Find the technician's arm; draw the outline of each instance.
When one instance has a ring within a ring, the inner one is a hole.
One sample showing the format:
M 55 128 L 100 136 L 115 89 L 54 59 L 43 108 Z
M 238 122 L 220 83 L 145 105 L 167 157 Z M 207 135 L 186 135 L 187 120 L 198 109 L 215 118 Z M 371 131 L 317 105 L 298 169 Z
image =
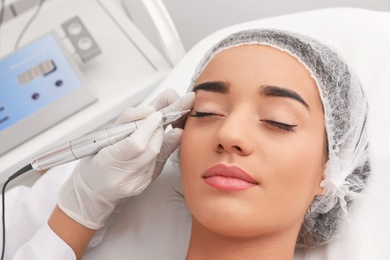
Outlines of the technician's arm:
M 66 243 L 71 247 L 78 258 L 82 256 L 95 230 L 104 226 L 106 220 L 110 215 L 117 204 L 124 202 L 127 198 L 140 194 L 160 173 L 169 155 L 178 147 L 183 129 L 174 129 L 165 134 L 164 129 L 160 126 L 162 114 L 154 111 L 165 107 L 163 113 L 173 111 L 191 109 L 195 97 L 195 93 L 190 93 L 172 105 L 168 106 L 174 100 L 172 91 L 163 94 L 157 102 L 155 107 L 133 108 L 126 111 L 118 120 L 117 124 L 146 118 L 139 128 L 129 137 L 111 146 L 104 148 L 96 155 L 82 159 L 76 167 L 72 175 L 63 186 L 59 195 L 58 205 L 53 212 L 48 223 L 51 229 Z
M 71 218 L 67 215 L 57 206 L 56 206 L 48 222 L 49 227 L 66 243 L 71 247 L 78 260 L 81 259 L 83 254 L 94 234 L 95 230 L 86 227 L 80 224 Z
M 71 247 L 64 242 L 58 235 L 53 232 L 47 224 L 44 224 L 32 238 L 26 243 L 20 247 L 12 259 L 15 260 L 27 260 L 25 259 L 34 260 L 72 260 L 76 259 L 75 254 Z M 4 259 L 10 259 L 9 257 Z

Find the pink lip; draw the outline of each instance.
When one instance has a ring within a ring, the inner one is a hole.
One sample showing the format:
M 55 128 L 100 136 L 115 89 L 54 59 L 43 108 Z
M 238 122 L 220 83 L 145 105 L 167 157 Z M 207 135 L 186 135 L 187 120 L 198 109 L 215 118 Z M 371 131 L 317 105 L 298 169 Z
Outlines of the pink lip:
M 238 167 L 234 166 L 229 166 L 221 164 L 217 164 L 206 171 L 202 176 L 206 183 L 212 187 L 223 190 L 229 190 L 234 191 L 245 190 L 255 186 L 259 184 L 257 181 L 244 171 Z

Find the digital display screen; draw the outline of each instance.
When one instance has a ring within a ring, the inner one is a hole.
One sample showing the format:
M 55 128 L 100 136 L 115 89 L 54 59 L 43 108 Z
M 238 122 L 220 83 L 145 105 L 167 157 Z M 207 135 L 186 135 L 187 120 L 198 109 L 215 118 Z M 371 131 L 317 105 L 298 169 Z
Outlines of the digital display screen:
M 4 130 L 23 119 L 41 110 L 77 89 L 81 87 L 83 83 L 72 64 L 70 62 L 58 40 L 53 34 L 48 34 L 20 49 L 0 60 L 0 133 Z M 51 111 L 53 114 L 57 111 Z
M 55 71 L 56 67 L 53 61 L 54 60 L 46 60 L 41 63 L 29 69 L 21 74 L 17 77 L 20 84 L 23 85 L 28 83 L 37 78 L 42 77 L 40 76 L 45 76 L 54 71 Z

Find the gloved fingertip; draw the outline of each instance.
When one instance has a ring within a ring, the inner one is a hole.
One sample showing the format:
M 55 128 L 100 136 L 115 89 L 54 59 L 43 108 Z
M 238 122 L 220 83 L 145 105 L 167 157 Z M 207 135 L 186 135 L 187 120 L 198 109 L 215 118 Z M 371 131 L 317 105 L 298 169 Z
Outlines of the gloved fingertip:
M 119 116 L 114 125 L 118 125 L 126 123 L 137 120 L 143 119 L 145 118 L 152 113 L 155 112 L 155 108 L 152 106 L 146 106 L 144 107 L 131 107 L 124 110 L 120 116 Z
M 195 100 L 196 94 L 193 92 L 189 93 L 188 93 L 178 100 L 170 105 L 160 110 L 163 114 L 165 114 L 171 112 L 181 111 L 191 109 Z
M 180 128 L 174 128 L 170 130 L 165 134 L 172 136 L 181 136 L 184 130 Z
M 180 97 L 178 93 L 172 88 L 169 88 L 165 90 L 164 93 L 169 99 L 169 100 L 171 103 L 179 99 Z
M 158 96 L 151 104 L 157 110 L 159 110 L 173 103 L 179 99 L 180 99 L 180 97 L 174 89 L 170 88 L 171 89 L 167 89 Z
M 170 154 L 171 153 L 177 148 L 180 143 L 181 138 L 183 131 L 182 129 L 178 128 L 174 128 L 166 133 L 164 139 L 162 147 L 162 150 L 166 153 Z
M 145 109 L 148 113 L 149 111 L 149 115 L 150 114 L 156 111 L 155 107 L 148 105 L 150 106 L 145 106 Z
M 192 105 L 194 102 L 196 97 L 196 93 L 194 92 L 188 92 L 190 93 L 186 93 L 182 98 L 182 104 L 188 105 L 192 106 Z
M 152 113 L 151 113 L 139 127 L 137 132 L 143 132 L 143 134 L 147 133 L 150 133 L 145 135 L 146 136 L 148 136 L 147 140 L 148 138 L 149 140 L 150 136 L 149 134 L 151 134 L 161 125 L 163 116 L 161 112 L 157 111 Z

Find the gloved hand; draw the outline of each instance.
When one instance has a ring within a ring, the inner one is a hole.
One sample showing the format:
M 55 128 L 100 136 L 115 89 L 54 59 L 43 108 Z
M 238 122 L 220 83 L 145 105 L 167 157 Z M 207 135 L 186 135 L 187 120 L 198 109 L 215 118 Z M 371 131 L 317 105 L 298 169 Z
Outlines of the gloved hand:
M 101 228 L 118 203 L 129 197 L 142 193 L 152 180 L 160 174 L 169 155 L 178 147 L 183 129 L 175 128 L 165 134 L 162 125 L 162 113 L 191 109 L 196 93 L 189 93 L 180 99 L 174 91 L 166 91 L 158 97 L 151 107 L 128 108 L 118 119 L 115 125 L 146 118 L 140 126 L 132 135 L 117 143 L 103 149 L 96 155 L 81 159 L 70 178 L 63 186 L 59 194 L 58 205 L 67 215 L 79 223 L 91 229 L 97 229 Z M 162 110 L 156 113 L 155 110 Z

